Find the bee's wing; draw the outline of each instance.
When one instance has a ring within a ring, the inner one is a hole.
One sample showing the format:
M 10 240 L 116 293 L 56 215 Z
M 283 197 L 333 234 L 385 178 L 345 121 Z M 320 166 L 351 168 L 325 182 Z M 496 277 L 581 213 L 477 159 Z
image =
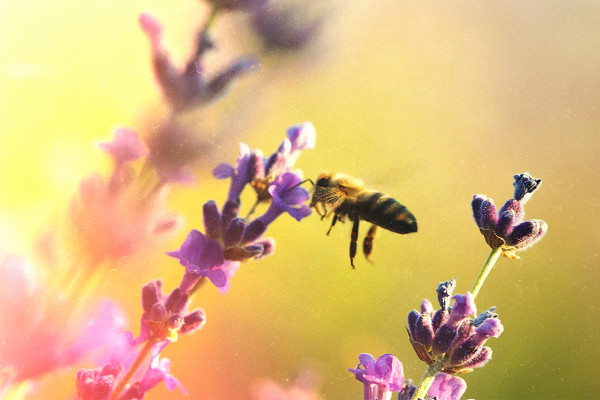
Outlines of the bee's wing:
M 312 197 L 311 206 L 313 206 L 320 203 L 334 209 L 340 205 L 344 201 L 345 197 L 345 193 L 336 187 L 328 187 L 316 186 Z

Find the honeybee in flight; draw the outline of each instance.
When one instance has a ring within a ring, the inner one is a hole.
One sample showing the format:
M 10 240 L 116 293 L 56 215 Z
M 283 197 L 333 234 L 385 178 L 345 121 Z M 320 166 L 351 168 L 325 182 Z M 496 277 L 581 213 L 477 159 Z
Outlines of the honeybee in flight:
M 346 217 L 353 222 L 350 246 L 350 260 L 352 268 L 355 268 L 354 261 L 357 250 L 357 245 L 359 222 L 363 220 L 372 224 L 363 241 L 363 251 L 368 261 L 373 248 L 373 242 L 376 236 L 378 227 L 397 233 L 402 234 L 417 232 L 417 223 L 413 214 L 403 205 L 391 197 L 382 193 L 370 190 L 366 190 L 362 181 L 342 174 L 333 174 L 325 171 L 319 175 L 316 182 L 310 205 L 323 219 L 333 213 L 333 219 L 327 235 L 339 219 L 343 223 Z

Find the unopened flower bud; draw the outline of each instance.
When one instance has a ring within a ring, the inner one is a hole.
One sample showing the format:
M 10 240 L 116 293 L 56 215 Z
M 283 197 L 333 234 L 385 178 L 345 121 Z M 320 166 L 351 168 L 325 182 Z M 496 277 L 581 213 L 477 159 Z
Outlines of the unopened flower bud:
M 203 218 L 204 224 L 206 231 L 206 236 L 212 239 L 218 239 L 222 236 L 221 228 L 222 220 L 216 203 L 214 200 L 210 200 L 203 205 Z
M 506 244 L 519 249 L 524 249 L 530 247 L 542 238 L 546 233 L 548 229 L 548 225 L 542 220 L 529 220 L 517 225 L 506 239 Z
M 168 318 L 167 323 L 167 328 L 173 331 L 176 331 L 180 329 L 184 324 L 184 319 L 182 315 L 180 314 L 173 314 Z
M 229 200 L 224 203 L 222 214 L 222 226 L 227 227 L 232 220 L 237 217 L 239 209 L 239 200 Z
M 448 320 L 450 315 L 448 311 L 443 309 L 440 309 L 435 312 L 432 319 L 432 324 L 434 331 L 434 332 L 438 333 L 437 332 L 441 326 L 445 324 Z
M 165 306 L 168 311 L 172 313 L 179 313 L 183 311 L 187 304 L 189 295 L 179 288 L 175 288 L 171 293 L 165 302 Z
M 244 244 L 251 243 L 255 241 L 261 237 L 266 231 L 267 227 L 261 220 L 257 219 L 249 224 L 246 228 L 241 242 L 242 246 Z
M 514 193 L 514 199 L 518 201 L 522 204 L 525 204 L 534 192 L 541 186 L 542 180 L 534 178 L 527 172 L 513 176 L 515 180 L 513 184 L 515 186 Z
M 423 301 L 421 303 L 421 313 L 424 314 L 426 313 L 429 314 L 433 313 L 433 307 L 431 303 L 428 299 L 423 299 Z
M 483 312 L 473 320 L 473 324 L 476 328 L 477 327 L 483 323 L 486 319 L 491 318 L 498 318 L 498 314 L 496 312 L 496 307 L 493 307 Z
M 413 340 L 414 340 L 416 333 L 416 323 L 417 321 L 420 317 L 420 313 L 416 310 L 411 310 L 408 315 L 407 320 L 407 327 L 410 335 Z
M 447 310 L 450 304 L 450 300 L 453 294 L 454 290 L 456 286 L 456 279 L 452 279 L 446 282 L 442 282 L 439 284 L 437 289 L 438 301 L 442 310 Z
M 234 218 L 228 225 L 225 231 L 223 236 L 224 242 L 225 247 L 236 246 L 241 242 L 244 232 L 245 228 L 245 224 L 244 219 L 240 218 Z
M 181 328 L 179 332 L 182 334 L 188 334 L 200 329 L 205 325 L 206 321 L 206 317 L 204 311 L 200 309 L 198 309 L 184 317 L 184 324 Z
M 477 354 L 466 363 L 462 365 L 462 368 L 467 369 L 472 369 L 482 367 L 492 358 L 492 349 L 489 347 L 483 347 Z
M 268 237 L 256 243 L 256 245 L 259 245 L 263 247 L 262 253 L 255 258 L 261 258 L 272 254 L 275 252 L 276 244 L 275 240 L 270 237 Z
M 413 340 L 417 342 L 422 344 L 427 350 L 431 347 L 432 340 L 434 335 L 431 318 L 430 314 L 422 314 L 416 322 L 415 330 L 415 334 Z
M 158 303 L 153 306 L 150 317 L 151 322 L 152 321 L 158 322 L 163 321 L 167 317 L 168 313 L 165 307 L 162 303 Z
M 160 301 L 161 295 L 161 290 L 162 284 L 160 280 L 155 280 L 157 281 L 152 281 L 145 285 L 142 290 L 142 305 L 144 312 L 149 313 L 151 312 L 154 305 Z

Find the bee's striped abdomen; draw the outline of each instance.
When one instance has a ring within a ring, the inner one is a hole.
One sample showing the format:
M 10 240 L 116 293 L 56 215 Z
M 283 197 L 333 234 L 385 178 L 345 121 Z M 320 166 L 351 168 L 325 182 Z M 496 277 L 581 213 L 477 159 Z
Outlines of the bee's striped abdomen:
M 405 234 L 417 231 L 417 223 L 413 214 L 404 206 L 394 199 L 389 196 L 379 192 L 370 191 L 366 191 L 359 194 L 356 199 L 356 209 L 361 219 L 396 233 Z

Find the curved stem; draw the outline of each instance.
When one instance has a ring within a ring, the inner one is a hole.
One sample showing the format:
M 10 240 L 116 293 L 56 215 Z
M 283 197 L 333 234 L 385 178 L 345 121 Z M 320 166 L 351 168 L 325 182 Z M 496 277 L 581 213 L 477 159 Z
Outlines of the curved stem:
M 116 400 L 119 396 L 129 381 L 134 375 L 139 368 L 150 351 L 155 343 L 155 339 L 149 339 L 148 341 L 142 349 L 135 360 L 122 378 L 112 392 L 109 400 Z
M 210 30 L 214 23 L 219 12 L 219 10 L 217 7 L 213 7 L 210 12 L 208 17 L 203 28 L 203 32 L 207 32 Z
M 432 384 L 436 374 L 440 371 L 440 364 L 436 363 L 431 364 L 425 372 L 414 394 L 413 395 L 412 400 L 417 400 L 420 398 L 424 399 L 427 398 L 427 394 Z
M 491 271 L 495 264 L 498 258 L 502 252 L 501 248 L 496 249 L 492 249 L 482 269 L 471 290 L 471 293 L 474 299 L 479 292 L 485 280 Z

